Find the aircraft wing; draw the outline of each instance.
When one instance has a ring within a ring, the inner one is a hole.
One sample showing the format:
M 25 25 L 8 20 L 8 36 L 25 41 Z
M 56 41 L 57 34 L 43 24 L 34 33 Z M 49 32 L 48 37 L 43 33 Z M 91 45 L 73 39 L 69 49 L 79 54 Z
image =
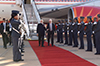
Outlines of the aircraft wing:
M 40 16 L 42 17 L 55 18 L 59 19 L 60 18 L 67 18 L 69 16 L 67 16 L 70 9 L 72 7 L 78 6 L 90 3 L 95 1 L 99 1 L 98 0 L 94 0 L 90 1 L 90 0 L 86 2 L 77 3 L 75 4 L 62 6 L 50 8 L 39 9 Z

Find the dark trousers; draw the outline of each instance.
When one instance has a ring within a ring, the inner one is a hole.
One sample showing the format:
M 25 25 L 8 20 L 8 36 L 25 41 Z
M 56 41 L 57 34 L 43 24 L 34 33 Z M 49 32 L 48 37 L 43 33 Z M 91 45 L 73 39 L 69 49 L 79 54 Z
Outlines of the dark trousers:
M 63 43 L 63 31 L 60 31 L 59 38 L 60 38 L 60 42 Z
M 68 40 L 67 31 L 65 33 L 65 44 L 68 44 Z
M 8 38 L 6 34 L 4 33 L 3 32 L 2 36 L 4 48 L 7 48 Z
M 84 50 L 84 41 L 83 40 L 84 32 L 82 32 L 79 34 L 80 42 L 80 48 L 83 48 Z
M 60 35 L 58 30 L 57 32 L 57 42 L 60 42 L 60 38 L 59 35 Z
M 39 42 L 39 47 L 41 44 L 42 41 L 42 46 L 44 46 L 44 35 L 40 35 L 38 36 L 39 40 L 38 38 Z
M 73 32 L 69 31 L 69 44 L 72 45 L 72 33 Z
M 96 47 L 95 36 L 93 33 L 93 39 L 94 47 Z
M 54 32 L 53 31 L 49 31 L 48 34 L 48 46 L 50 42 L 50 37 L 51 39 L 51 43 L 53 47 L 54 41 Z
M 99 53 L 100 55 L 100 33 L 96 33 L 95 36 L 96 48 L 96 53 Z
M 77 34 L 77 32 L 73 32 L 73 34 L 74 46 L 78 46 Z
M 87 50 L 92 51 L 92 43 L 91 38 L 92 32 L 88 33 L 87 34 Z
M 22 59 L 21 56 L 21 51 L 20 53 L 18 44 L 19 38 L 13 35 L 12 34 L 12 38 L 13 50 L 13 60 L 16 61 Z

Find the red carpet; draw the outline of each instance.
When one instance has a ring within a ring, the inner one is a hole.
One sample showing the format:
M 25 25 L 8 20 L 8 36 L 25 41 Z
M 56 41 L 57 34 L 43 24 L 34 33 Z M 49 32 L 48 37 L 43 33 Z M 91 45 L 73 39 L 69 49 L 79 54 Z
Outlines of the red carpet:
M 54 47 L 50 46 L 47 46 L 47 42 L 45 42 L 45 47 L 39 47 L 38 45 L 38 41 L 29 41 L 29 42 L 31 46 L 35 52 L 37 56 L 38 57 L 40 62 L 42 66 L 97 66 L 83 59 L 68 51 L 55 46 Z

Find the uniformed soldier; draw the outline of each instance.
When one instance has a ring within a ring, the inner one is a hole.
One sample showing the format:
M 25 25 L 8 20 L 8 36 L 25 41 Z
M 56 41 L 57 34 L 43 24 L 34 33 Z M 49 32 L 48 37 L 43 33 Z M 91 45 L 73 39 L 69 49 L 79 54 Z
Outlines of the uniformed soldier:
M 59 34 L 60 36 L 59 32 L 60 20 L 58 20 L 57 29 L 57 41 L 55 42 L 60 42 L 60 41 Z
M 92 31 L 94 31 L 96 27 L 97 23 L 97 19 L 98 18 L 94 17 L 94 21 L 92 25 Z M 93 38 L 94 48 L 96 48 L 95 36 L 93 33 Z
M 93 32 L 95 35 L 96 49 L 96 51 L 95 55 L 100 55 L 100 14 L 98 14 L 98 20 L 95 30 Z
M 80 48 L 78 49 L 84 49 L 84 43 L 83 39 L 84 35 L 84 17 L 82 15 L 80 18 L 80 22 L 82 23 L 78 23 L 79 27 L 79 32 L 78 30 L 80 41 Z
M 68 44 L 68 40 L 67 29 L 68 21 L 69 20 L 65 19 L 65 24 L 64 28 L 65 38 L 65 45 Z
M 92 43 L 91 39 L 92 31 L 92 17 L 90 16 L 88 16 L 87 19 L 88 24 L 87 24 L 85 32 L 86 32 L 87 38 L 87 50 L 85 51 L 92 51 Z
M 72 31 L 71 33 L 72 27 L 73 19 L 71 17 L 69 20 L 69 44 L 67 45 L 72 46 Z
M 59 32 L 60 36 L 59 34 L 60 42 L 61 43 L 63 43 L 63 25 L 62 20 L 59 27 Z
M 76 18 L 78 17 L 74 18 L 74 23 L 73 21 L 72 28 L 73 28 L 71 32 L 73 32 L 74 45 L 73 47 L 78 47 L 78 42 L 77 37 L 78 27 L 77 23 L 78 25 L 78 18 Z
M 13 61 L 16 62 L 20 61 L 24 61 L 21 56 L 21 52 L 19 51 L 18 42 L 18 41 L 20 37 L 21 32 L 20 34 L 19 30 L 20 32 L 19 28 L 18 28 L 21 23 L 20 24 L 19 17 L 19 11 L 13 10 L 12 11 L 11 18 L 11 20 L 12 30 L 13 28 L 11 36 L 12 40 L 13 48 Z

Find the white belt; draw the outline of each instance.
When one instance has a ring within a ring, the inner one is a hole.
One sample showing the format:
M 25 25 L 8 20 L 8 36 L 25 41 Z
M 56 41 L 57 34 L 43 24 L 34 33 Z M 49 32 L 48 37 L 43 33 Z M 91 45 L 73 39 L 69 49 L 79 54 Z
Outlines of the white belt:
M 14 28 L 12 27 L 13 30 L 20 34 L 20 32 Z

